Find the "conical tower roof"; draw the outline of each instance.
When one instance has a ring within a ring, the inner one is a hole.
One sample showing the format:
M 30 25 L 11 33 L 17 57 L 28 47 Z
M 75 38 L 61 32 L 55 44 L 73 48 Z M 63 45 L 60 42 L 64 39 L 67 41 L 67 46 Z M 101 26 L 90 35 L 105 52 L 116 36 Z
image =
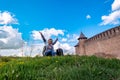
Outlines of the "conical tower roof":
M 78 40 L 81 39 L 87 39 L 87 38 L 81 31 L 80 38 L 79 36 Z

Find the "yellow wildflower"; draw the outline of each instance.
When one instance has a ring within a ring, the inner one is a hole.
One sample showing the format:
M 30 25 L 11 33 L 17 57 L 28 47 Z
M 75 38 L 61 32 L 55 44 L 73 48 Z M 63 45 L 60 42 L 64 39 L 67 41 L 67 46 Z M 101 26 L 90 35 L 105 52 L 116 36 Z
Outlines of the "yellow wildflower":
M 19 64 L 24 64 L 24 62 L 19 62 Z
M 6 64 L 5 62 L 0 62 L 0 67 Z

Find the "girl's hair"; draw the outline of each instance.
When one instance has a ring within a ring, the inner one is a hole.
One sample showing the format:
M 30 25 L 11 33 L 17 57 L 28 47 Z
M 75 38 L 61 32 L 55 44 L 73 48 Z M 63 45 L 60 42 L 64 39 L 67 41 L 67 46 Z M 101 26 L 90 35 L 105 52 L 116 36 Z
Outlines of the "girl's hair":
M 53 40 L 51 38 L 47 40 Z

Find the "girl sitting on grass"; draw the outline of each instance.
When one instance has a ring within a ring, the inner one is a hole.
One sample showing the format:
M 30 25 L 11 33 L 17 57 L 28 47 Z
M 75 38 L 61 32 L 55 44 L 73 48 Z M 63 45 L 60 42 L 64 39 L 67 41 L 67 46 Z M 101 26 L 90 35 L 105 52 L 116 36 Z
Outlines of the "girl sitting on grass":
M 55 56 L 56 54 L 55 50 L 54 52 L 54 48 L 53 45 L 58 41 L 58 37 L 53 43 L 53 40 L 52 39 L 48 39 L 48 41 L 47 41 L 41 32 L 39 32 L 45 44 L 45 48 L 44 55 L 46 56 L 50 55 Z

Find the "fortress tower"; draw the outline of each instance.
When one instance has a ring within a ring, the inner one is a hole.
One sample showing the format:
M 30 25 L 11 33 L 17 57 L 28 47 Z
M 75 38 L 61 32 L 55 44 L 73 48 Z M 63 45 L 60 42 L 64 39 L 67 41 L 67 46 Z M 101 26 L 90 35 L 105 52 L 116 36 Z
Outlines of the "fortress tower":
M 84 46 L 86 39 L 87 41 L 87 37 L 81 32 L 80 37 L 78 39 L 79 41 L 77 45 L 75 45 L 75 47 L 77 55 L 85 55 L 86 53 L 85 48 L 85 44 Z

